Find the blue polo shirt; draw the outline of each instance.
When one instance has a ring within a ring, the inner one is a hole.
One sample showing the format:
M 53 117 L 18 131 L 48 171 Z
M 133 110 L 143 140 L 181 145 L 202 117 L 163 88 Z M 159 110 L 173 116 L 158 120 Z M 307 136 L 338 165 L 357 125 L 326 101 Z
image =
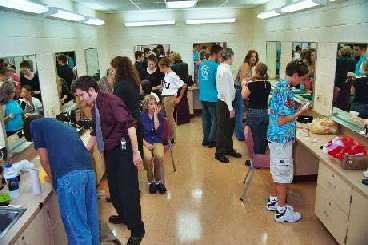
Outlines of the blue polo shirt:
M 23 129 L 24 125 L 23 115 L 23 111 L 21 107 L 16 100 L 12 99 L 11 99 L 5 104 L 5 108 L 4 115 L 7 116 L 10 114 L 14 114 L 15 117 L 7 122 L 5 125 L 5 130 L 8 132 L 14 132 Z
M 41 148 L 47 148 L 48 156 L 52 178 L 52 182 L 55 190 L 57 186 L 57 179 L 75 170 L 93 170 L 91 155 L 86 148 L 75 129 L 55 119 L 47 118 L 41 118 L 43 119 L 38 119 L 31 122 L 30 129 L 32 140 L 36 149 Z
M 219 64 L 212 60 L 204 60 L 200 65 L 198 74 L 199 92 L 199 100 L 201 101 L 212 102 L 217 102 L 218 98 L 217 96 L 216 81 L 216 74 L 218 66 L 218 65 Z

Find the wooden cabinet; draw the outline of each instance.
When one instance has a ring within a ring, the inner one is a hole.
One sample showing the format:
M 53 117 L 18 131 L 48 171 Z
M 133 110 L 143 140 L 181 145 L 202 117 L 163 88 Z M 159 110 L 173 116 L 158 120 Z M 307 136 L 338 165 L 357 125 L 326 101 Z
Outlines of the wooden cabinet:
M 348 226 L 347 243 L 349 245 L 364 245 L 368 244 L 368 199 L 360 193 L 354 190 L 352 194 L 352 200 L 350 212 L 350 217 Z
M 27 227 L 17 241 L 16 245 L 53 245 L 52 238 L 52 237 L 48 228 L 49 226 L 48 214 L 45 208 L 41 208 L 41 209 L 38 214 L 34 217 L 32 221 Z
M 340 245 L 368 245 L 368 197 L 359 192 L 348 182 L 334 170 L 328 167 L 327 163 L 320 162 L 319 167 L 316 194 L 316 198 L 315 211 L 316 215 Z
M 26 228 L 20 237 L 16 241 L 15 245 L 67 245 L 67 239 L 63 224 L 59 212 L 59 210 L 56 193 L 52 193 L 50 198 L 46 201 L 39 211 L 32 220 L 30 224 Z
M 302 143 L 297 142 L 294 145 L 293 153 L 294 153 L 294 176 L 317 175 L 316 174 L 318 173 L 318 169 L 319 159 L 315 156 L 306 148 L 301 144 Z

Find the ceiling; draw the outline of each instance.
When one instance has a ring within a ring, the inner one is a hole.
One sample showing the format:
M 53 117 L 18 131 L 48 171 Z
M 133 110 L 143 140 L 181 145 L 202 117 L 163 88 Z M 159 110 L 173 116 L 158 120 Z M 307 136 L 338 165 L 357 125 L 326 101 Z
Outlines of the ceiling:
M 130 11 L 135 10 L 149 10 L 166 9 L 165 1 L 173 1 L 171 0 L 73 0 L 76 2 L 82 3 L 88 7 L 96 10 L 108 12 Z M 217 8 L 230 7 L 249 8 L 254 7 L 260 4 L 264 4 L 270 0 L 198 0 L 197 4 L 194 8 Z

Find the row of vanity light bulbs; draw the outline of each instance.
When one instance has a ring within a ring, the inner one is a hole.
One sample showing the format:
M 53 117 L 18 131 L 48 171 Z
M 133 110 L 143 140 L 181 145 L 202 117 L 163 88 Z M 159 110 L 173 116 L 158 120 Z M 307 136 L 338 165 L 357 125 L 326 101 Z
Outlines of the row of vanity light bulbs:
M 57 18 L 65 20 L 79 22 L 90 25 L 94 25 L 98 26 L 100 25 L 104 25 L 105 21 L 94 17 L 86 16 L 81 15 L 68 10 L 52 7 L 48 7 L 47 5 L 26 0 L 0 0 L 0 7 L 19 11 L 24 12 L 36 14 L 41 14 L 45 16 L 50 17 Z

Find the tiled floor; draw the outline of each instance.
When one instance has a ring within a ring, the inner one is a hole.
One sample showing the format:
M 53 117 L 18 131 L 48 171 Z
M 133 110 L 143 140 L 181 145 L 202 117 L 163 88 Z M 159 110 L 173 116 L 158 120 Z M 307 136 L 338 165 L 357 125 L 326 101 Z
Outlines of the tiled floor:
M 314 214 L 315 188 L 316 184 L 312 182 L 305 182 L 294 184 L 289 193 L 289 202 L 299 211 L 303 212 L 304 220 L 296 224 L 278 224 L 273 221 L 272 214 L 265 210 L 264 206 L 268 193 L 271 180 L 268 170 L 256 170 L 249 192 L 249 197 L 245 203 L 240 202 L 239 198 L 243 187 L 243 179 L 246 173 L 246 169 L 244 165 L 245 157 L 243 144 L 235 140 L 235 148 L 244 154 L 242 159 L 230 159 L 230 164 L 224 165 L 214 160 L 214 149 L 209 149 L 201 146 L 201 122 L 200 118 L 194 118 L 191 123 L 179 126 L 177 132 L 177 142 L 174 147 L 174 153 L 177 166 L 177 172 L 173 173 L 170 156 L 166 154 L 165 162 L 166 170 L 166 184 L 169 191 L 166 195 L 150 195 L 147 191 L 145 172 L 140 172 L 140 185 L 142 192 L 142 197 L 141 201 L 143 217 L 146 227 L 146 235 L 141 245 L 174 245 L 178 244 L 203 245 L 252 245 L 265 244 L 280 245 L 284 244 L 293 245 L 303 244 L 324 245 L 336 244 L 332 237 L 317 219 Z M 125 226 L 108 224 L 124 245 L 130 235 Z M 111 205 L 101 199 L 100 206 L 102 219 L 106 220 L 115 211 Z M 101 191 L 107 191 L 105 181 L 100 186 Z

